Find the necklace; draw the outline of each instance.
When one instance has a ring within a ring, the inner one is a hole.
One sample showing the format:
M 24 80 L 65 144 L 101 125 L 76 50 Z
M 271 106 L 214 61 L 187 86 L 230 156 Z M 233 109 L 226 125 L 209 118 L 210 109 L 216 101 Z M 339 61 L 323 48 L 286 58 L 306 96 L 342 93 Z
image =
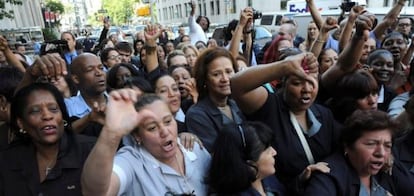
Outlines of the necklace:
M 39 167 L 41 167 L 45 166 L 46 168 L 44 169 L 45 175 L 46 177 L 53 169 L 54 165 L 56 162 L 58 152 L 56 152 L 56 156 L 53 156 L 55 157 L 51 159 L 53 160 L 47 161 L 48 160 L 44 161 L 39 157 L 41 157 L 38 153 L 38 159 L 41 160 L 42 160 L 41 166 Z

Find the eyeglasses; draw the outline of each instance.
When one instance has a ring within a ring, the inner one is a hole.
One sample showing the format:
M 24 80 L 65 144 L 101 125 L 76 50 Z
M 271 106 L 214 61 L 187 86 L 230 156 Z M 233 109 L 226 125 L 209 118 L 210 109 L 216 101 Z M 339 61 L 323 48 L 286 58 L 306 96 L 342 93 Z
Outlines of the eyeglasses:
M 119 55 L 114 56 L 116 55 L 111 55 L 113 56 L 109 56 L 108 59 L 113 60 L 122 60 L 122 57 Z
M 398 26 L 401 27 L 407 26 L 411 26 L 411 24 L 409 23 L 399 23 Z
M 189 67 L 189 64 L 177 64 L 176 65 L 172 65 L 169 67 Z
M 171 191 L 166 192 L 165 195 L 166 196 L 195 196 L 194 191 L 194 190 L 190 193 L 184 193 L 178 194 Z

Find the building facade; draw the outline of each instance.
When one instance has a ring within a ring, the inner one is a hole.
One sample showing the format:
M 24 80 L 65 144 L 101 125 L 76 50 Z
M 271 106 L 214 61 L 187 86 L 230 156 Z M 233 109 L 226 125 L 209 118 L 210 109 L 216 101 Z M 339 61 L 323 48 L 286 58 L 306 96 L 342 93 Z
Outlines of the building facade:
M 195 0 L 197 6 L 196 15 L 203 15 L 208 17 L 212 23 L 224 24 L 229 22 L 230 20 L 239 18 L 240 10 L 248 6 L 253 7 L 253 8 L 262 12 L 266 12 L 285 11 L 287 2 L 287 0 L 215 0 Z M 166 25 L 177 24 L 186 24 L 191 10 L 191 5 L 189 0 L 151 0 L 153 8 L 156 10 L 157 18 L 160 23 Z M 364 1 L 367 6 L 371 8 L 382 7 L 392 7 L 398 0 L 358 0 L 358 2 Z M 406 6 L 414 6 L 414 0 L 410 0 L 406 2 Z
M 233 19 L 239 19 L 240 14 L 240 10 L 244 8 L 249 6 L 253 8 L 262 12 L 276 11 L 281 9 L 280 8 L 281 3 L 280 0 L 214 0 L 196 0 L 197 7 L 196 8 L 196 15 L 203 15 L 208 17 L 212 23 L 226 23 Z M 183 24 L 187 23 L 187 19 L 189 15 L 191 10 L 191 6 L 190 1 L 186 0 L 155 0 L 151 6 L 156 6 L 157 13 L 157 17 L 160 23 L 165 25 L 170 24 Z
M 13 29 L 31 27 L 38 26 L 43 27 L 45 26 L 42 14 L 41 4 L 40 0 L 32 0 L 28 1 L 23 1 L 23 5 L 15 5 L 7 3 L 5 5 L 5 10 L 13 10 L 14 12 L 14 18 L 12 19 L 5 18 L 2 20 L 0 20 L 1 25 L 0 29 Z

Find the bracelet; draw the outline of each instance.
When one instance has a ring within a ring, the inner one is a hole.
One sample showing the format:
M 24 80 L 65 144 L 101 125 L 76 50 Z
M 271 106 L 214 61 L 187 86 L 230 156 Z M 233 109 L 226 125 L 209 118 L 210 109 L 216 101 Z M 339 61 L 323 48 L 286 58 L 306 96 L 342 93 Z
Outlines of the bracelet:
M 146 45 L 144 46 L 145 50 L 150 51 L 155 51 L 157 47 L 157 45 L 153 46 L 149 45 Z
M 316 39 L 315 42 L 320 43 L 324 43 L 326 42 L 318 39 Z
M 243 34 L 249 34 L 253 31 L 251 30 L 247 31 L 243 31 Z

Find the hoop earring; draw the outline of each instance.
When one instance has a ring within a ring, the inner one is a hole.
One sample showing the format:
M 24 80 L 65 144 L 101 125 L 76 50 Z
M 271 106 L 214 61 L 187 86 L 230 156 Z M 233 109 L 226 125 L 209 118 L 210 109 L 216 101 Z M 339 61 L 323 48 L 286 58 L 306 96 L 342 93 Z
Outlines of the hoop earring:
M 28 133 L 23 129 L 21 129 L 23 128 L 19 129 L 19 133 L 24 134 Z
M 65 128 L 66 127 L 68 126 L 68 122 L 65 120 L 63 120 L 63 124 Z

